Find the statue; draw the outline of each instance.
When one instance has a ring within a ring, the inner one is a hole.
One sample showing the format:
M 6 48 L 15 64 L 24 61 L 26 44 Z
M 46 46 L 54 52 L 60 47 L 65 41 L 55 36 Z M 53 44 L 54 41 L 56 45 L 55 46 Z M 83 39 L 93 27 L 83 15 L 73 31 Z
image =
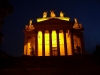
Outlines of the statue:
M 78 54 L 82 53 L 81 52 L 81 48 L 77 45 L 76 47 L 77 53 Z
M 60 15 L 60 17 L 64 17 L 64 14 L 61 10 Z
M 77 19 L 75 17 L 74 19 L 75 23 L 78 23 Z
M 30 25 L 32 25 L 32 19 L 30 19 L 29 24 Z
M 43 18 L 46 18 L 47 16 L 47 12 L 44 12 L 43 14 Z
M 27 26 L 26 24 L 25 29 L 28 30 L 28 25 Z
M 31 47 L 30 50 L 31 50 L 30 53 L 32 56 L 35 56 L 35 51 L 33 47 Z
M 79 27 L 82 28 L 82 24 L 79 24 Z
M 49 11 L 51 12 L 50 15 L 52 17 L 56 17 L 55 13 L 53 12 L 55 11 Z
M 30 40 L 32 41 L 30 44 L 31 48 L 29 49 L 31 50 L 30 53 L 32 56 L 35 56 L 35 50 L 33 46 L 34 44 L 34 40 Z

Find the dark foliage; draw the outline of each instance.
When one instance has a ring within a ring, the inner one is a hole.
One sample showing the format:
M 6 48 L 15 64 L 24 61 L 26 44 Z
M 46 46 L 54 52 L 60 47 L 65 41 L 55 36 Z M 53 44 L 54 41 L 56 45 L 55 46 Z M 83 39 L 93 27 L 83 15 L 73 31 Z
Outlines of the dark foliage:
M 93 52 L 95 55 L 99 55 L 100 57 L 100 45 L 97 44 L 96 47 L 95 51 Z
M 9 0 L 0 0 L 0 47 L 1 45 L 3 35 L 4 36 L 2 32 L 1 33 L 1 28 L 4 23 L 3 18 L 12 13 L 13 9 L 12 5 L 9 3 Z
M 12 13 L 13 9 L 12 5 L 9 3 L 9 0 L 0 0 L 0 28 L 2 24 L 3 25 L 4 24 L 3 19 L 3 18 Z

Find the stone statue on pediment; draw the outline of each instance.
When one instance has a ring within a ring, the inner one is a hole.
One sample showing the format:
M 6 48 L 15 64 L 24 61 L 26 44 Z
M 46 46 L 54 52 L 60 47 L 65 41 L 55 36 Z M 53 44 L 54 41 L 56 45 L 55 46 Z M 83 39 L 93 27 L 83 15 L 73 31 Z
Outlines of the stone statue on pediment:
M 79 24 L 79 27 L 82 28 L 82 24 Z
M 34 20 L 30 19 L 29 24 L 30 25 L 32 25 L 32 21 Z
M 75 23 L 78 23 L 77 19 L 75 17 L 74 19 Z
M 47 16 L 47 12 L 44 12 L 43 14 L 43 18 L 46 18 Z
M 55 11 L 50 11 L 50 16 L 52 17 L 56 17 L 55 13 L 53 12 Z
M 60 15 L 60 17 L 64 17 L 64 14 L 61 10 Z

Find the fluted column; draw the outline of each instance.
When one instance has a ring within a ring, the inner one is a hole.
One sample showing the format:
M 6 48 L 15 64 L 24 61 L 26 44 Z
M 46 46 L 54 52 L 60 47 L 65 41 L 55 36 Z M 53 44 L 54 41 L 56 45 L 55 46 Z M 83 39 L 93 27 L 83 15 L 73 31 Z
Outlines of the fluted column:
M 59 57 L 60 55 L 60 50 L 59 39 L 59 30 L 56 30 L 57 36 L 57 53 Z
M 38 56 L 38 31 L 35 31 L 35 56 Z
M 66 34 L 66 30 L 63 30 L 64 34 L 64 45 L 65 53 L 65 57 L 67 54 L 67 45 Z
M 42 31 L 42 56 L 45 56 L 45 31 Z
M 50 52 L 50 56 L 52 56 L 52 31 L 50 29 L 49 34 L 50 34 L 49 37 L 49 41 L 50 39 L 49 43 L 50 47 L 49 46 L 50 50 L 49 48 Z
M 72 51 L 72 55 L 74 55 L 74 45 L 73 34 L 73 30 L 70 30 L 71 34 L 70 32 L 71 38 L 71 45 Z

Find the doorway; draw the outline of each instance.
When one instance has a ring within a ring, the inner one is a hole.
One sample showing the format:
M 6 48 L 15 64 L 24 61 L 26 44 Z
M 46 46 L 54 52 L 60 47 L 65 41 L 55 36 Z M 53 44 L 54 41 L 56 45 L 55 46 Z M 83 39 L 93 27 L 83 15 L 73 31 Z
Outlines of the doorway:
M 58 47 L 52 47 L 52 56 L 57 56 L 58 55 L 57 48 Z

